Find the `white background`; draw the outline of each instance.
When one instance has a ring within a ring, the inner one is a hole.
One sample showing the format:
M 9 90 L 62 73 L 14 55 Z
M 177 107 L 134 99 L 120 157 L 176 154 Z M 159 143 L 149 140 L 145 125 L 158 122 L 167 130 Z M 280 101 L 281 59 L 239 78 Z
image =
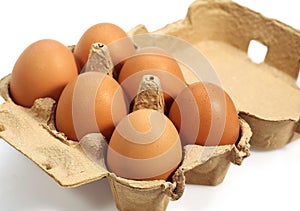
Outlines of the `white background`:
M 113 22 L 127 31 L 136 25 L 142 23 L 151 31 L 158 29 L 169 23 L 185 17 L 188 7 L 193 0 L 177 0 L 119 1 L 115 0 L 103 1 L 63 1 L 59 0 L 45 1 L 35 1 L 31 0 L 23 1 L 0 1 L 0 78 L 10 73 L 16 60 L 25 47 L 37 40 L 45 38 L 55 39 L 67 45 L 76 43 L 84 31 L 93 24 L 101 22 Z M 245 160 L 241 166 L 231 165 L 223 183 L 215 187 L 187 185 L 183 196 L 177 201 L 169 203 L 168 210 L 244 210 L 299 210 L 300 168 L 300 139 L 278 150 L 268 151 L 253 151 L 250 157 Z M 62 188 L 34 164 L 5 142 L 0 140 L 0 211 L 16 210 L 116 210 L 112 196 L 106 179 L 88 184 L 77 188 L 70 189 Z M 269 17 L 278 19 L 300 30 L 300 14 L 297 5 L 297 1 L 287 0 L 281 1 L 237 0 L 235 1 Z

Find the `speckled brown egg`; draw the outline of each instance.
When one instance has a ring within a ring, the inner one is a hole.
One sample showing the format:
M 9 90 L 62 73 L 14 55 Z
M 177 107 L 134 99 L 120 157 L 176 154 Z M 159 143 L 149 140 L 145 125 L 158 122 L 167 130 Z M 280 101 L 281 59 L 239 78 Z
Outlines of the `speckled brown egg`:
M 133 43 L 124 30 L 118 26 L 114 24 L 110 23 L 99 23 L 92 26 L 88 29 L 85 32 L 81 37 L 74 49 L 74 54 L 79 67 L 79 72 L 83 68 L 86 63 L 87 62 L 90 50 L 92 44 L 99 42 L 104 44 L 108 46 L 113 64 L 119 68 L 119 64 L 122 64 L 123 60 L 130 56 L 134 53 L 135 49 Z
M 153 180 L 158 179 L 167 180 L 181 162 L 182 156 L 182 149 L 180 139 L 177 130 L 171 121 L 162 113 L 158 111 L 150 109 L 141 109 L 131 113 L 123 119 L 119 123 L 114 131 L 110 141 L 107 153 L 107 162 L 108 168 L 118 176 L 129 179 L 140 180 Z
M 240 127 L 239 123 L 238 114 L 234 104 L 229 95 L 220 87 L 211 83 L 206 83 L 198 82 L 192 84 L 183 90 L 177 97 L 172 105 L 169 113 L 169 117 L 175 125 L 179 132 L 183 144 L 194 144 L 210 146 L 233 144 L 238 140 Z
M 89 72 L 78 75 L 78 77 L 69 82 L 63 91 L 59 99 L 56 111 L 56 127 L 58 131 L 62 132 L 70 139 L 77 141 L 81 139 L 85 134 L 100 132 L 108 139 L 109 139 L 116 125 L 127 113 L 127 104 L 122 90 L 117 82 L 111 77 L 105 74 L 98 72 Z
M 62 91 L 68 82 L 77 76 L 77 66 L 73 55 L 66 46 L 57 41 L 48 39 L 44 39 L 36 42 L 27 47 L 19 57 L 14 66 L 11 77 L 10 86 L 10 93 L 13 100 L 19 105 L 27 107 L 31 107 L 36 99 L 46 97 L 50 97 L 57 101 Z

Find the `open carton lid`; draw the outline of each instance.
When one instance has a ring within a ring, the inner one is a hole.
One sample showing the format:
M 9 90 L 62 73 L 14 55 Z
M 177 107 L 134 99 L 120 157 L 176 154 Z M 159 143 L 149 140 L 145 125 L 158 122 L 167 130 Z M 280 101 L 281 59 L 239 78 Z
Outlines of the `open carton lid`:
M 153 34 L 163 34 L 175 36 L 184 40 L 194 45 L 200 52 L 204 54 L 217 73 L 221 81 L 224 88 L 232 98 L 239 112 L 240 116 L 248 122 L 253 132 L 251 140 L 251 146 L 261 149 L 273 149 L 281 147 L 293 140 L 295 131 L 300 131 L 299 123 L 300 113 L 300 89 L 296 85 L 300 65 L 299 61 L 300 49 L 300 32 L 280 22 L 273 19 L 269 19 L 245 7 L 239 5 L 229 0 L 198 0 L 191 5 L 185 19 L 179 21 L 168 25 L 163 28 L 153 32 Z M 249 45 L 252 40 L 257 41 L 267 47 L 267 51 L 264 61 L 258 64 L 251 61 L 247 54 Z M 139 34 L 148 33 L 147 30 L 143 25 L 139 25 L 129 33 L 134 34 Z M 197 80 L 189 71 L 184 71 L 187 82 L 191 83 Z

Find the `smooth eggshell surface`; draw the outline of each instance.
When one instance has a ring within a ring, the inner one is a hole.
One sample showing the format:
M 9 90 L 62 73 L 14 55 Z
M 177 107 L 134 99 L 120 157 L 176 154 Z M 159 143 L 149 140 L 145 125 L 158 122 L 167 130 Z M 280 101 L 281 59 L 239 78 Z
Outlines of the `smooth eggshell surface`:
M 81 139 L 85 134 L 100 132 L 108 139 L 110 138 L 113 131 L 118 122 L 127 114 L 127 104 L 121 88 L 117 82 L 111 77 L 105 74 L 98 72 L 87 72 L 80 75 L 69 83 L 68 84 L 63 91 L 58 103 L 56 111 L 56 126 L 59 131 L 67 135 L 68 138 L 76 141 Z
M 134 53 L 135 49 L 132 41 L 127 35 L 125 31 L 116 25 L 111 23 L 100 23 L 92 26 L 84 32 L 74 49 L 74 54 L 79 67 L 80 72 L 88 60 L 88 58 L 90 51 L 91 45 L 99 42 L 104 44 L 108 46 L 110 53 L 111 58 L 114 65 L 118 65 L 120 63 L 128 57 L 129 57 Z
M 189 144 L 196 144 L 204 146 L 212 146 L 233 144 L 238 140 L 240 127 L 239 124 L 238 113 L 229 95 L 220 87 L 211 83 L 196 82 L 184 89 L 177 97 L 172 105 L 169 113 L 169 117 L 179 131 L 181 139 L 184 145 Z
M 180 139 L 177 130 L 171 121 L 162 113 L 158 111 L 150 109 L 141 109 L 131 113 L 123 119 L 121 121 L 115 129 L 110 141 L 107 153 L 107 163 L 110 170 L 118 176 L 130 179 L 141 180 L 147 180 L 162 179 L 167 180 L 180 163 L 182 158 L 182 149 Z
M 134 55 L 126 60 L 119 74 L 118 81 L 123 87 L 125 92 L 128 94 L 130 99 L 133 99 L 138 89 L 138 85 L 144 75 L 155 75 L 160 79 L 162 90 L 164 93 L 164 97 L 167 109 L 168 109 L 173 100 L 180 92 L 185 86 L 185 81 L 183 75 L 179 66 L 176 60 L 169 55 L 162 49 L 155 47 L 147 47 L 145 48 L 138 49 Z
M 10 92 L 13 99 L 19 105 L 26 107 L 31 107 L 36 99 L 46 97 L 50 97 L 57 101 L 62 91 L 68 82 L 77 76 L 77 66 L 73 55 L 69 49 L 58 41 L 46 39 L 44 40 L 40 40 L 27 47 L 19 57 L 14 66 L 12 73 L 10 84 Z

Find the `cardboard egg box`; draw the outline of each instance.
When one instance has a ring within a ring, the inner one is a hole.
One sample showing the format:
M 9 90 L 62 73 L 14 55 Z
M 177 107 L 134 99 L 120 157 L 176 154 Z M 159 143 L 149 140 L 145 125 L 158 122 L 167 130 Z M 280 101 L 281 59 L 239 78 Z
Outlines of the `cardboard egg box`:
M 198 0 L 191 5 L 185 18 L 156 31 L 152 34 L 172 35 L 187 41 L 203 53 L 216 71 L 225 89 L 230 95 L 239 111 L 241 130 L 240 137 L 236 144 L 216 147 L 205 147 L 194 145 L 187 145 L 184 149 L 184 159 L 170 181 L 157 180 L 153 181 L 138 181 L 121 178 L 108 171 L 105 165 L 105 156 L 106 144 L 102 143 L 94 149 L 103 149 L 99 152 L 100 166 L 87 157 L 79 143 L 68 140 L 64 135 L 55 130 L 53 119 L 53 114 L 56 102 L 49 98 L 38 99 L 32 108 L 24 108 L 15 104 L 9 97 L 9 84 L 10 76 L 3 78 L 0 83 L 0 93 L 6 101 L 0 108 L 0 136 L 10 144 L 34 162 L 60 185 L 64 187 L 74 187 L 104 178 L 108 179 L 116 204 L 117 208 L 121 210 L 165 210 L 170 200 L 178 200 L 183 193 L 185 184 L 190 183 L 202 185 L 216 185 L 222 182 L 231 163 L 240 165 L 245 157 L 249 156 L 249 142 L 251 136 L 251 146 L 262 149 L 274 149 L 283 146 L 293 140 L 297 131 L 299 132 L 300 94 L 296 81 L 299 72 L 300 38 L 300 32 L 278 21 L 267 18 L 249 9 L 227 0 Z M 257 64 L 252 62 L 247 55 L 248 47 L 251 40 L 255 40 L 265 45 L 268 49 L 264 62 Z M 187 84 L 198 80 L 190 71 L 182 67 Z M 131 35 L 149 33 L 144 26 L 140 25 L 128 33 Z M 135 43 L 140 47 L 150 44 L 136 39 Z
M 0 136 L 12 146 L 35 163 L 61 186 L 70 188 L 75 187 L 104 178 L 108 179 L 118 210 L 165 210 L 170 200 L 176 200 L 180 198 L 184 191 L 187 174 L 190 183 L 212 185 L 216 185 L 223 181 L 230 163 L 232 163 L 240 165 L 245 157 L 249 156 L 249 141 L 252 133 L 248 124 L 242 119 L 240 119 L 241 130 L 239 139 L 236 144 L 214 147 L 205 147 L 194 145 L 187 145 L 184 149 L 184 159 L 172 177 L 171 181 L 158 180 L 148 181 L 138 181 L 126 179 L 117 176 L 113 173 L 108 171 L 105 164 L 105 156 L 107 148 L 107 144 L 105 140 L 101 140 L 101 143 L 93 142 L 85 147 L 81 144 L 83 140 L 76 142 L 67 139 L 65 135 L 57 131 L 55 128 L 53 115 L 55 110 L 56 102 L 50 98 L 45 98 L 37 99 L 31 108 L 25 108 L 14 103 L 10 97 L 9 92 L 9 84 L 11 76 L 9 75 L 0 80 L 0 95 L 5 99 L 5 103 L 0 106 Z M 94 139 L 100 140 L 99 134 L 91 134 L 83 141 L 88 142 Z

